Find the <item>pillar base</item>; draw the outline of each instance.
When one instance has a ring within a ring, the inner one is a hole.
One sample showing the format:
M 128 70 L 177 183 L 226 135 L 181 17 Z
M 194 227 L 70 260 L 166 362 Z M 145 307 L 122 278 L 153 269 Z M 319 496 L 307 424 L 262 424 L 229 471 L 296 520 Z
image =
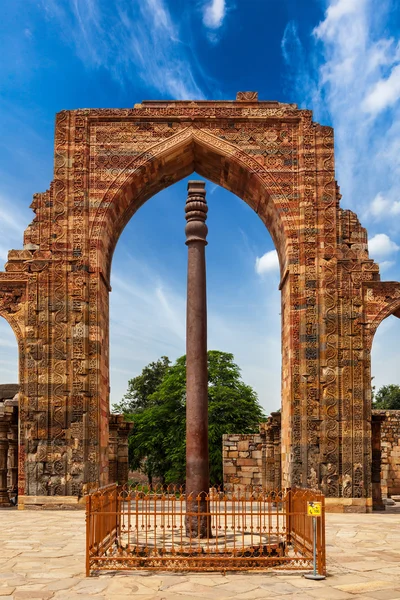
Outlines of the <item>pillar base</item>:
M 326 513 L 368 513 L 372 512 L 372 498 L 325 498 L 325 509 Z
M 86 505 L 86 501 L 84 496 L 79 498 L 76 496 L 29 496 L 25 495 L 18 497 L 18 509 L 21 510 L 30 509 L 37 510 L 44 509 L 48 510 L 77 509 L 84 509 Z

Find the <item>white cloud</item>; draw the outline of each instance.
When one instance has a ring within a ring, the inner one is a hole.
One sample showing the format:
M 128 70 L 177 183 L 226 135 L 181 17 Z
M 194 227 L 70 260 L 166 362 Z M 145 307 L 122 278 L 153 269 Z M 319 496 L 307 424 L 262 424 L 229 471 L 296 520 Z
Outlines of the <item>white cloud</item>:
M 386 257 L 398 251 L 400 248 L 395 242 L 391 240 L 387 234 L 382 233 L 374 235 L 369 241 L 368 244 L 369 251 L 372 256 L 378 259 Z
M 217 29 L 221 27 L 226 14 L 226 4 L 225 0 L 212 0 L 204 5 L 203 14 L 203 22 L 205 26 L 211 29 Z
M 400 97 L 400 65 L 396 65 L 393 69 L 388 78 L 379 80 L 368 94 L 362 104 L 363 111 L 376 115 L 380 112 L 396 103 Z
M 279 261 L 278 256 L 276 250 L 273 250 L 266 253 L 262 256 L 256 258 L 255 266 L 255 270 L 258 275 L 264 275 L 267 273 L 275 272 L 279 271 Z
M 338 26 L 343 22 L 343 18 L 352 15 L 356 15 L 365 6 L 366 2 L 365 0 L 337 0 L 330 3 L 327 9 L 324 20 L 316 27 L 314 31 L 317 37 L 334 40 L 338 32 L 337 30 Z
M 396 218 L 400 213 L 400 202 L 398 183 L 400 179 L 400 102 L 396 102 L 400 95 L 400 36 L 393 23 L 392 15 L 396 8 L 396 0 L 377 2 L 373 0 L 328 0 L 325 16 L 313 31 L 313 52 L 307 53 L 304 49 L 311 46 L 302 44 L 295 24 L 288 23 L 282 42 L 283 55 L 287 65 L 293 98 L 299 105 L 313 110 L 315 121 L 325 124 L 333 125 L 335 134 L 335 154 L 336 176 L 341 189 L 342 197 L 341 205 L 353 209 L 363 220 L 363 225 L 367 226 L 376 221 L 386 224 L 394 241 L 400 245 L 400 219 Z
M 167 355 L 173 361 L 185 353 L 186 335 L 186 280 L 185 273 L 176 281 L 175 274 L 160 260 L 154 261 L 152 268 L 149 263 L 127 253 L 122 240 L 122 246 L 117 245 L 112 272 L 112 292 L 110 296 L 110 353 L 111 403 L 119 402 L 126 391 L 128 379 L 138 375 L 145 365 L 163 355 Z M 276 287 L 266 283 L 260 295 L 260 283 L 253 275 L 243 283 L 246 288 L 253 282 L 256 291 L 233 297 L 218 286 L 213 286 L 211 276 L 208 291 L 208 348 L 234 353 L 236 363 L 241 367 L 243 380 L 258 391 L 260 400 L 266 411 L 276 410 L 280 405 L 280 295 Z
M 397 9 L 397 0 L 328 0 L 324 18 L 314 30 L 315 45 L 313 55 L 307 55 L 296 33 L 292 51 L 288 43 L 282 50 L 287 65 L 294 101 L 314 111 L 314 120 L 324 124 L 333 125 L 335 133 L 335 154 L 336 174 L 343 197 L 340 205 L 350 207 L 365 219 L 365 226 L 379 220 L 390 235 L 379 233 L 369 240 L 370 254 L 379 262 L 381 272 L 397 273 L 400 241 L 400 200 L 398 183 L 400 179 L 400 134 L 399 71 L 400 55 L 399 32 L 393 23 L 393 15 Z M 398 342 L 400 326 L 400 319 L 392 318 L 384 321 L 378 329 L 372 348 L 372 369 L 377 389 L 386 383 L 400 383 Z M 289 37 L 286 31 L 281 44 Z M 316 76 L 316 86 L 311 80 Z
M 383 196 L 383 194 L 379 192 L 371 203 L 366 213 L 366 217 L 369 214 L 376 218 L 378 220 L 387 217 L 391 215 L 400 215 L 400 201 L 393 201 L 388 198 Z
M 381 274 L 387 271 L 388 271 L 396 264 L 395 261 L 383 261 L 379 263 L 380 272 Z
M 62 4 L 52 0 L 42 0 L 47 16 L 57 23 L 67 43 L 73 43 L 82 62 L 89 68 L 105 68 L 123 85 L 137 74 L 149 86 L 174 99 L 203 99 L 204 95 L 193 73 L 190 55 L 180 38 L 179 25 L 172 20 L 166 3 L 162 0 L 141 0 L 140 2 L 126 3 L 117 0 L 112 11 L 108 10 L 107 3 L 95 0 L 79 3 L 75 0 L 69 0 Z

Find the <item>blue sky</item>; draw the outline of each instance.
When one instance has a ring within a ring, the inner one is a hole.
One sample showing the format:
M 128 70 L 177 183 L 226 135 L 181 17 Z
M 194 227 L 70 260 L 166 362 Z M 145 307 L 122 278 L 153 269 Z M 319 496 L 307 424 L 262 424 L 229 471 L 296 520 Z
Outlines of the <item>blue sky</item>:
M 33 193 L 47 189 L 52 178 L 54 117 L 59 110 L 87 107 L 128 107 L 144 99 L 234 99 L 238 91 L 257 90 L 261 99 L 295 103 L 313 110 L 315 120 L 335 127 L 337 177 L 343 195 L 342 206 L 356 211 L 369 232 L 371 256 L 381 263 L 382 279 L 400 280 L 400 42 L 400 14 L 398 0 L 14 0 L 3 10 L 0 25 L 0 260 L 5 261 L 8 249 L 22 247 L 22 232 L 33 216 L 29 206 Z M 128 223 L 117 246 L 112 266 L 111 323 L 111 401 L 118 401 L 126 390 L 127 380 L 139 373 L 144 365 L 166 353 L 172 360 L 184 353 L 186 254 L 183 208 L 186 197 L 186 180 L 150 199 Z M 233 352 L 246 382 L 254 386 L 266 411 L 278 408 L 280 401 L 280 300 L 277 288 L 279 276 L 273 244 L 261 221 L 241 200 L 208 182 L 209 222 L 208 271 L 209 347 Z M 373 346 L 373 372 L 377 387 L 386 383 L 400 383 L 398 339 L 400 322 L 392 316 L 379 327 Z M 4 320 L 0 320 L 0 381 L 17 381 L 17 354 L 14 336 Z

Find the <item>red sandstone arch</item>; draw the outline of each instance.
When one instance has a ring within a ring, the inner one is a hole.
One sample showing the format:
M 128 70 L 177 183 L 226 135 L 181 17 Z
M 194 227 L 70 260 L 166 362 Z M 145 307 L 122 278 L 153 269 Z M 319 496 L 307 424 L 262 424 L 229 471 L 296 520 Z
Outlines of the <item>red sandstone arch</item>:
M 24 323 L 26 316 L 26 296 L 25 283 L 21 282 L 17 282 L 4 284 L 0 280 L 0 317 L 4 318 L 14 333 L 18 350 L 18 369 L 19 383 L 23 382 L 24 378 L 24 363 L 26 343 L 26 339 Z
M 370 331 L 372 340 L 375 335 L 378 328 L 381 323 L 387 318 L 391 316 L 396 316 L 394 317 L 400 318 L 400 298 L 390 302 L 384 309 L 383 308 L 372 323 L 371 322 Z
M 379 268 L 367 254 L 367 235 L 353 212 L 340 209 L 340 194 L 335 182 L 333 130 L 312 121 L 312 112 L 297 109 L 296 105 L 259 101 L 254 94 L 239 94 L 237 101 L 199 102 L 144 102 L 127 109 L 85 109 L 58 113 L 56 124 L 54 178 L 48 191 L 34 196 L 35 218 L 24 235 L 24 249 L 10 252 L 5 274 L 0 273 L 0 295 L 14 285 L 26 289 L 18 308 L 13 301 L 7 310 L 19 321 L 24 341 L 23 419 L 27 431 L 21 438 L 20 482 L 26 476 L 25 495 L 39 497 L 48 495 L 77 496 L 86 488 L 108 482 L 108 281 L 113 250 L 124 226 L 138 208 L 155 193 L 195 171 L 245 200 L 266 224 L 278 252 L 281 269 L 282 311 L 282 393 L 284 407 L 282 418 L 282 467 L 284 484 L 319 486 L 339 510 L 370 510 L 371 494 L 369 395 L 371 386 L 369 344 L 373 330 L 384 317 L 398 310 L 400 284 L 379 281 Z
M 205 178 L 235 194 L 246 202 L 259 216 L 269 231 L 278 254 L 282 277 L 287 266 L 291 239 L 296 235 L 295 218 L 291 211 L 284 189 L 274 179 L 272 173 L 264 169 L 257 161 L 234 145 L 196 127 L 188 127 L 168 139 L 150 148 L 134 159 L 114 180 L 105 194 L 96 213 L 90 229 L 91 248 L 96 249 L 91 254 L 91 267 L 99 269 L 109 280 L 112 256 L 117 242 L 122 231 L 135 212 L 150 198 L 163 189 L 172 185 L 195 171 Z
M 400 282 L 375 281 L 366 283 L 364 287 L 364 302 L 365 322 L 368 345 L 366 349 L 371 351 L 373 338 L 379 326 L 383 320 L 392 315 L 400 318 Z
M 4 318 L 4 319 L 8 324 L 13 332 L 15 336 L 18 348 L 19 350 L 21 345 L 24 341 L 24 337 L 20 322 L 15 317 L 8 313 L 4 310 L 0 310 L 0 317 Z

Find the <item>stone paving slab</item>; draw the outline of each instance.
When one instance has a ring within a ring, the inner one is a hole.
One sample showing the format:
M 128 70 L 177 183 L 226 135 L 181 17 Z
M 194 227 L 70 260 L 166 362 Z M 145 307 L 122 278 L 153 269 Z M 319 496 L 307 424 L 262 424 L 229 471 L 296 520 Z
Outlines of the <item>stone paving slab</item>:
M 84 572 L 85 514 L 78 511 L 27 511 L 8 510 L 0 512 L 0 600 L 129 600 L 181 600 L 202 598 L 206 600 L 270 600 L 400 600 L 400 513 L 346 514 L 330 514 L 326 515 L 327 533 L 328 576 L 325 581 L 316 582 L 304 579 L 300 573 L 286 571 L 259 573 L 199 573 L 187 574 L 131 572 L 106 573 L 86 579 Z

